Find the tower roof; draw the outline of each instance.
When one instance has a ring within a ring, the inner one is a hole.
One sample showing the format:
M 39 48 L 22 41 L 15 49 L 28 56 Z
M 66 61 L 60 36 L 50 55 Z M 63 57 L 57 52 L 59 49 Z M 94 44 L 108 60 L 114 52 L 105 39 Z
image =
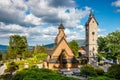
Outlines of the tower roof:
M 94 16 L 94 15 L 91 9 L 90 11 L 89 18 L 95 17 Z
M 65 29 L 62 23 L 60 24 L 58 29 Z
M 91 9 L 90 13 L 89 18 L 85 25 L 86 27 L 88 25 L 92 18 L 94 18 L 95 22 L 96 20 L 97 26 L 98 24 L 98 23 L 94 16 L 94 15 L 92 11 Z

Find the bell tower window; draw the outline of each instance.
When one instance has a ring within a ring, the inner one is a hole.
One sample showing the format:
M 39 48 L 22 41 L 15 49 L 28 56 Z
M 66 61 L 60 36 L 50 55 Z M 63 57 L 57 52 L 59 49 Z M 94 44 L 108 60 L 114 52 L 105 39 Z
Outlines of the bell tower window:
M 96 34 L 94 33 L 96 32 L 92 32 L 92 35 Z
M 95 32 L 92 32 L 93 38 L 93 42 L 94 40 L 94 38 Z

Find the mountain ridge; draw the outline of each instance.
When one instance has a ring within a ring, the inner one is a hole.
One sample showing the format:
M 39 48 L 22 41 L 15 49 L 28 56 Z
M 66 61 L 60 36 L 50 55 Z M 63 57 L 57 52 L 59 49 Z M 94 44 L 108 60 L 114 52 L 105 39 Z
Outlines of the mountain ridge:
M 8 49 L 8 45 L 4 45 L 0 44 L 0 52 L 6 53 Z M 81 40 L 74 40 L 78 43 L 79 47 L 81 46 L 84 46 L 85 44 L 85 40 L 83 39 L 79 39 Z M 44 46 L 48 48 L 52 48 L 55 44 L 53 43 L 48 44 L 44 45 Z M 29 46 L 30 50 L 33 50 L 31 49 L 35 46 Z

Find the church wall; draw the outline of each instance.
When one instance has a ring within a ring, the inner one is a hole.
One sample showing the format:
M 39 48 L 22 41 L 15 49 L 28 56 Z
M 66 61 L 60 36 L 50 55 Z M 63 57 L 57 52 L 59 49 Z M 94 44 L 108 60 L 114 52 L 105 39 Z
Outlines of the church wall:
M 69 54 L 67 55 L 73 57 L 74 55 L 72 51 L 71 51 L 69 47 L 66 43 L 64 39 L 59 46 L 61 46 L 57 48 L 54 52 L 52 56 L 52 57 L 55 56 L 59 56 L 63 48 L 64 50 L 65 48 L 65 51 Z
M 48 68 L 51 69 L 60 69 L 61 68 L 61 64 L 57 63 L 49 63 Z M 78 68 L 78 63 L 73 64 L 71 63 L 67 63 L 66 66 L 66 68 Z
M 48 68 L 51 69 L 59 68 L 60 66 L 60 64 L 58 63 L 49 63 Z
M 43 67 L 46 68 L 48 68 L 47 62 L 45 60 L 43 63 Z

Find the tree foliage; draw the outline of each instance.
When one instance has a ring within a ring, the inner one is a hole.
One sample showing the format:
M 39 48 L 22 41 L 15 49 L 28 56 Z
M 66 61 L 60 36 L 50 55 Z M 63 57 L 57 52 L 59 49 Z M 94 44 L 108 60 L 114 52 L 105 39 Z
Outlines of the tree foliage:
M 73 39 L 70 43 L 69 41 L 69 45 L 72 49 L 76 56 L 80 55 L 78 53 L 79 46 L 78 43 L 74 40 Z
M 95 67 L 91 67 L 93 66 L 87 64 L 87 65 L 82 66 L 80 69 L 82 75 L 86 77 L 91 76 L 96 76 L 97 74 L 94 68 Z
M 86 80 L 114 80 L 116 79 L 112 79 L 108 77 L 104 76 L 100 76 L 96 77 L 91 77 Z
M 4 71 L 12 73 L 13 72 L 18 69 L 19 69 L 18 64 L 17 64 L 14 62 L 11 62 L 7 63 L 7 69 Z
M 105 37 L 99 37 L 98 40 L 98 46 L 99 44 L 98 52 L 99 52 L 102 53 L 100 52 L 104 53 L 106 58 L 109 59 L 113 59 L 114 63 L 116 63 L 116 60 L 119 58 L 120 54 L 120 31 L 117 31 L 113 32 L 109 34 Z
M 99 75 L 104 75 L 105 72 L 104 71 L 102 68 L 95 68 L 95 70 L 98 76 Z
M 47 52 L 46 54 L 47 50 L 46 47 L 38 45 L 37 44 L 34 48 L 33 46 L 32 52 L 34 57 L 33 57 L 35 62 L 42 62 L 47 56 Z
M 46 47 L 38 45 L 34 46 L 36 47 L 33 47 L 32 53 L 36 54 L 37 53 L 46 53 L 47 51 Z
M 47 57 L 47 53 L 37 53 L 39 54 L 35 54 L 34 57 L 35 62 L 41 62 Z
M 16 35 L 12 35 L 12 37 L 11 35 L 9 41 L 8 54 L 13 55 L 9 57 L 14 58 L 18 58 L 16 57 L 23 58 L 27 57 L 31 54 L 28 53 L 30 53 L 29 48 L 27 42 L 27 40 L 25 36 Z
M 112 65 L 112 66 L 108 68 L 107 75 L 112 78 L 118 79 L 119 80 L 120 78 L 119 74 L 120 76 L 120 65 L 115 64 L 117 65 Z

